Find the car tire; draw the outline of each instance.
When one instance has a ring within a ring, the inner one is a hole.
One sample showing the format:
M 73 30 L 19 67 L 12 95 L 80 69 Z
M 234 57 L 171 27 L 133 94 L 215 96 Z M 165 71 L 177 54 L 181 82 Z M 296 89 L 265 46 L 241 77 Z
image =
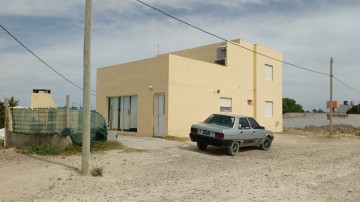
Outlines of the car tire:
M 272 140 L 268 137 L 267 137 L 264 142 L 260 145 L 260 148 L 265 151 L 269 150 L 271 146 L 272 142 Z
M 231 156 L 234 156 L 238 153 L 240 145 L 239 142 L 235 141 L 230 145 L 231 146 L 226 147 L 226 153 Z
M 206 150 L 208 145 L 204 143 L 198 142 L 197 141 L 197 145 L 198 149 L 202 150 Z

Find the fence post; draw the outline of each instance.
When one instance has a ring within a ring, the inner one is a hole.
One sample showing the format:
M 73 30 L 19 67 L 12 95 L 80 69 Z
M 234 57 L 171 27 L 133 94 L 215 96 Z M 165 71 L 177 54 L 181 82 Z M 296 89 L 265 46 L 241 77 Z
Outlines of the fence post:
M 5 148 L 9 147 L 10 143 L 10 139 L 9 122 L 9 99 L 7 98 L 5 98 L 5 122 L 4 127 L 5 125 L 4 131 L 5 129 L 4 133 L 5 131 L 4 140 L 4 146 Z
M 69 121 L 69 95 L 66 95 L 66 104 L 65 119 L 65 127 L 68 128 L 69 128 L 69 124 L 70 126 Z

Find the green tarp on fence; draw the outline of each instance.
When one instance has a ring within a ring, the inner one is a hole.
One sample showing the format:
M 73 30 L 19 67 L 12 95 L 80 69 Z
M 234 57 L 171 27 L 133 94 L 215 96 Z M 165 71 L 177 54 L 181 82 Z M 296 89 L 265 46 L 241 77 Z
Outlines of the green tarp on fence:
M 14 108 L 16 109 L 11 109 L 12 115 L 12 126 L 13 132 L 18 134 L 39 135 L 48 135 L 59 134 L 66 128 L 65 121 L 65 108 L 51 109 L 20 109 Z M 71 128 L 74 134 L 82 134 L 83 109 L 70 109 L 69 114 L 69 128 Z M 99 133 L 105 137 L 107 136 L 106 122 L 102 116 L 98 113 L 94 111 L 91 111 L 91 121 L 90 125 L 91 129 L 91 133 Z

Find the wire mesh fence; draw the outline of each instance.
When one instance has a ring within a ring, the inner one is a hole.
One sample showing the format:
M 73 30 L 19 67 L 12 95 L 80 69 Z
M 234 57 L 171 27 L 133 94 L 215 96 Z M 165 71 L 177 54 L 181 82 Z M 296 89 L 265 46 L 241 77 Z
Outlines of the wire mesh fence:
M 66 127 L 66 108 L 50 109 L 45 108 L 31 109 L 15 109 L 11 109 L 12 121 L 12 131 L 17 134 L 40 135 L 45 135 L 60 134 Z M 82 134 L 83 114 L 83 109 L 77 109 L 71 108 L 69 111 L 69 128 L 71 128 L 75 134 Z M 91 111 L 91 121 L 90 125 L 91 129 L 91 133 L 95 133 L 102 130 L 106 129 L 106 124 L 104 118 L 98 113 L 94 111 Z

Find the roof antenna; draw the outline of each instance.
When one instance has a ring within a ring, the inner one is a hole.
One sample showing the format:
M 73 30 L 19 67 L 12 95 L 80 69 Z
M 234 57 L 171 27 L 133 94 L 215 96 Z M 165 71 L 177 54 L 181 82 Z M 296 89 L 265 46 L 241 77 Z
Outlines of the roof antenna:
M 157 56 L 159 56 L 159 51 L 160 47 L 158 43 L 158 52 Z

